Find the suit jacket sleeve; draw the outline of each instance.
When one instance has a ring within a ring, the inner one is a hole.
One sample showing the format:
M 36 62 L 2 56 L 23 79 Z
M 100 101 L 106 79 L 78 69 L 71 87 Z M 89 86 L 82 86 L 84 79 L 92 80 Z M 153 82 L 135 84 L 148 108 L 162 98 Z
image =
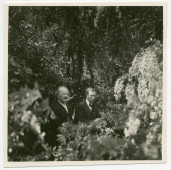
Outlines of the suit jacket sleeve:
M 82 108 L 80 104 L 76 106 L 78 107 L 75 108 L 75 114 L 74 123 L 79 123 L 77 122 L 81 121 L 82 117 Z
M 100 115 L 98 110 L 95 106 L 93 109 L 93 120 L 99 118 L 101 118 L 101 115 Z

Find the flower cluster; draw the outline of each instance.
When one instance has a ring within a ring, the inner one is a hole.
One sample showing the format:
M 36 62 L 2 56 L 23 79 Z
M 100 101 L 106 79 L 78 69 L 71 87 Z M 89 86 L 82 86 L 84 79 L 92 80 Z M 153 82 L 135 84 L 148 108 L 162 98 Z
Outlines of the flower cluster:
M 122 86 L 125 82 L 125 87 L 121 86 L 120 90 L 118 87 L 120 80 L 119 78 L 115 85 L 115 89 L 119 91 L 118 92 L 116 99 L 120 96 L 123 91 L 126 97 L 127 103 L 128 108 L 129 106 L 129 118 L 127 124 L 126 122 L 127 127 L 124 132 L 126 137 L 136 136 L 138 132 L 142 130 L 146 131 L 146 141 L 144 145 L 144 150 L 146 150 L 146 154 L 149 156 L 152 150 L 146 148 L 152 148 L 157 151 L 161 147 L 161 143 L 162 111 L 162 103 L 163 99 L 162 90 L 162 72 L 161 61 L 159 64 L 159 58 L 162 54 L 162 46 L 157 40 L 154 44 L 143 50 L 139 54 L 138 53 L 134 59 L 127 75 L 127 79 L 124 80 L 124 83 L 122 80 Z M 159 155 L 156 151 L 156 155 L 156 159 Z M 154 141 L 155 143 L 157 145 L 154 145 Z M 153 147 L 151 146 L 153 143 Z

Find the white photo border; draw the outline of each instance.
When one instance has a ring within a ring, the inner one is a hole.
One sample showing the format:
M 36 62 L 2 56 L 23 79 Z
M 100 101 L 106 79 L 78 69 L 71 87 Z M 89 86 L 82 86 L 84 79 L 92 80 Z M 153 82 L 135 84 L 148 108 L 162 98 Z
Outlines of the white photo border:
M 166 120 L 166 73 L 166 58 L 167 54 L 166 53 L 167 49 L 166 40 L 166 13 L 167 3 L 163 1 L 158 2 L 138 2 L 140 1 L 134 2 L 80 2 L 48 2 L 50 1 L 44 2 L 45 1 L 39 2 L 30 2 L 26 1 L 28 2 L 10 2 L 4 3 L 4 58 L 4 111 L 4 125 L 3 123 L 4 131 L 4 167 L 21 167 L 52 166 L 56 166 L 63 165 L 61 166 L 80 165 L 98 165 L 125 164 L 133 164 L 156 163 L 166 163 L 166 154 L 167 156 L 166 149 L 167 151 L 166 144 L 166 125 L 167 127 Z M 8 149 L 8 145 L 7 141 L 8 137 L 7 135 L 8 123 L 7 119 L 8 115 L 8 81 L 8 16 L 9 18 L 8 13 L 9 6 L 163 6 L 163 61 L 163 108 L 162 141 L 162 160 L 132 160 L 128 161 L 124 160 L 119 160 L 97 161 L 49 161 L 27 162 L 14 162 L 8 161 L 8 157 L 7 153 Z

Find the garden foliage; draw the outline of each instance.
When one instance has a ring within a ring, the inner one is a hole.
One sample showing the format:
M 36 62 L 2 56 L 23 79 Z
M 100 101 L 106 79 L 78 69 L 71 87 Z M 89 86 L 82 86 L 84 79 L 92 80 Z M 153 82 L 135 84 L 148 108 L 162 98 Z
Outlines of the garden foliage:
M 30 7 L 21 7 L 9 7 L 8 78 L 8 157 L 9 161 L 39 161 L 56 159 L 56 161 L 63 160 L 144 160 L 161 159 L 162 137 L 163 91 L 163 51 L 162 42 L 163 36 L 162 31 L 163 27 L 163 11 L 162 7 L 123 7 Z M 89 86 L 97 88 L 98 94 L 98 99 L 96 103 L 99 109 L 102 118 L 93 121 L 86 124 L 84 123 L 74 124 L 65 122 L 59 129 L 60 133 L 57 137 L 57 146 L 53 148 L 47 144 L 45 139 L 46 133 L 44 128 L 47 122 L 47 118 L 51 110 L 49 103 L 49 98 L 53 98 L 58 85 L 62 83 L 66 84 L 74 97 L 70 102 L 72 110 L 81 101 L 85 98 L 84 91 Z
M 142 50 L 139 54 L 136 55 L 129 70 L 128 74 L 124 75 L 116 81 L 114 91 L 116 100 L 118 100 L 122 97 L 126 99 L 126 104 L 117 104 L 109 102 L 106 108 L 101 110 L 102 118 L 96 120 L 87 124 L 85 123 L 74 124 L 70 123 L 64 123 L 60 128 L 60 134 L 57 135 L 58 145 L 54 148 L 52 148 L 45 143 L 44 139 L 45 133 L 42 128 L 45 123 L 46 123 L 50 108 L 48 104 L 48 99 L 43 99 L 37 85 L 32 90 L 27 87 L 19 89 L 20 91 L 9 94 L 9 104 L 8 108 L 9 112 L 8 123 L 9 123 L 8 134 L 8 152 L 10 160 L 26 160 L 30 159 L 35 160 L 49 160 L 52 154 L 56 160 L 121 160 L 144 159 L 161 159 L 162 126 L 162 52 L 162 45 L 158 41 L 146 49 Z

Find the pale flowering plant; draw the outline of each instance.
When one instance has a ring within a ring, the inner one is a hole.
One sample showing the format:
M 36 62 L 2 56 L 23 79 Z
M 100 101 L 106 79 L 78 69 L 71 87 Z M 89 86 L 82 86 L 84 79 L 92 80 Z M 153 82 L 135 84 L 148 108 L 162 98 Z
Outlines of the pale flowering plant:
M 127 106 L 130 108 L 128 112 L 130 117 L 126 123 L 127 127 L 124 130 L 125 136 L 129 138 L 133 138 L 139 136 L 137 142 L 143 142 L 145 154 L 149 157 L 151 152 L 149 148 L 153 148 L 155 154 L 154 159 L 158 159 L 161 158 L 161 151 L 162 115 L 162 103 L 163 99 L 162 90 L 162 80 L 163 82 L 162 73 L 162 44 L 158 41 L 154 41 L 153 45 L 152 45 L 145 49 L 140 52 L 134 59 L 130 68 L 127 76 L 128 78 L 125 82 L 126 86 L 121 88 L 123 93 L 124 91 L 127 102 Z M 121 93 L 121 91 L 119 88 L 116 100 L 117 100 Z M 141 134 L 142 134 L 143 138 L 142 140 Z M 118 85 L 116 82 L 115 86 Z M 124 84 L 124 82 L 121 83 Z

